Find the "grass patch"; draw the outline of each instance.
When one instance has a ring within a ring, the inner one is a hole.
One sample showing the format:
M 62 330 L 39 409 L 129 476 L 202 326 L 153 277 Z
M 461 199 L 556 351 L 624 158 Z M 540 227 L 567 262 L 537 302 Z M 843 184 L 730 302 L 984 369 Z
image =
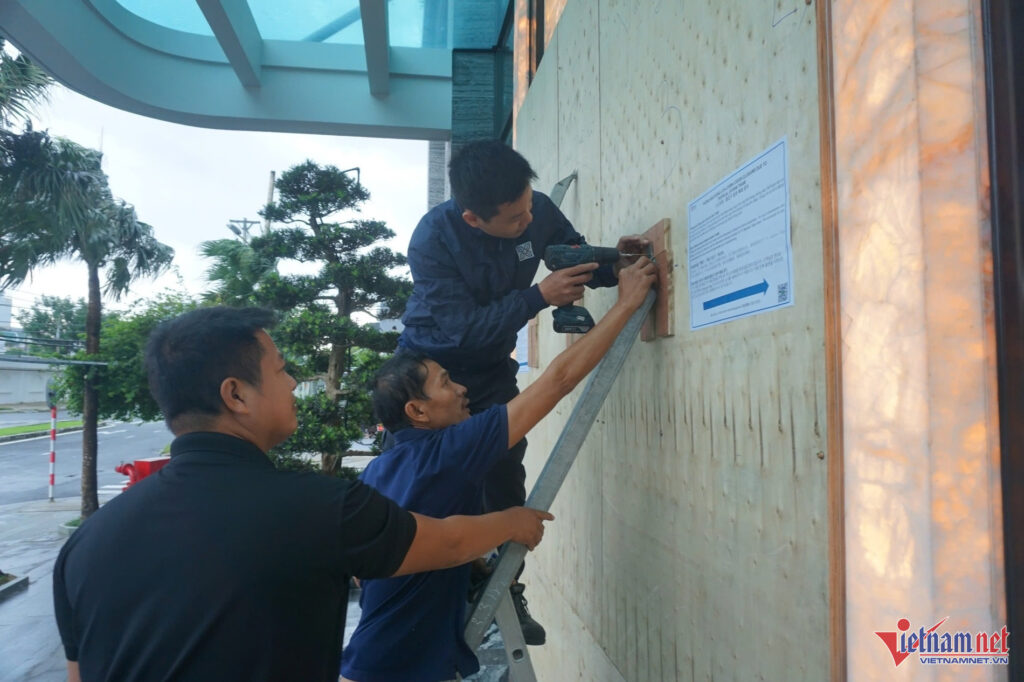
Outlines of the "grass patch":
M 68 521 L 63 524 L 68 527 L 75 528 L 79 527 L 83 521 L 81 517 L 76 518 Z
M 18 577 L 10 574 L 0 573 L 0 585 L 2 585 L 17 579 Z
M 44 423 L 0 428 L 0 436 L 15 435 L 44 431 L 49 431 L 50 427 L 50 422 Z M 66 420 L 57 422 L 57 428 L 60 429 L 70 427 L 82 427 L 82 420 Z

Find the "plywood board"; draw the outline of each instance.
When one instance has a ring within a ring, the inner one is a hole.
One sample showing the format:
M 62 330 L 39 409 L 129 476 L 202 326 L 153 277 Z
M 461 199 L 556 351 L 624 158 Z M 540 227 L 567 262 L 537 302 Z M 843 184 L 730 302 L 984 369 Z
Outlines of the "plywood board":
M 556 521 L 532 559 L 535 575 L 562 598 L 530 606 L 543 623 L 549 617 L 551 641 L 577 641 L 582 626 L 595 645 L 571 652 L 593 668 L 608 664 L 630 680 L 749 679 L 821 680 L 829 678 L 829 548 L 827 439 L 815 11 L 801 1 L 789 7 L 702 1 L 683 4 L 604 1 L 567 3 L 517 122 L 516 142 L 535 166 L 545 167 L 537 186 L 544 189 L 575 168 L 580 176 L 562 207 L 591 244 L 614 245 L 620 235 L 643 232 L 665 217 L 672 222 L 667 245 L 685 263 L 687 203 L 741 162 L 786 135 L 791 149 L 791 222 L 796 288 L 802 293 L 792 308 L 695 332 L 683 331 L 634 348 L 555 504 Z M 534 477 L 572 409 L 572 396 L 531 434 L 527 468 Z M 540 368 L 565 347 L 543 313 L 539 326 Z M 688 329 L 686 274 L 676 267 L 671 313 Z M 614 301 L 614 290 L 588 291 L 586 306 L 597 320 Z M 563 661 L 547 669 L 543 656 L 537 659 L 540 679 L 573 677 Z M 778 614 L 791 612 L 799 604 L 800 618 L 779 623 Z M 573 620 L 558 614 L 562 603 L 572 610 Z

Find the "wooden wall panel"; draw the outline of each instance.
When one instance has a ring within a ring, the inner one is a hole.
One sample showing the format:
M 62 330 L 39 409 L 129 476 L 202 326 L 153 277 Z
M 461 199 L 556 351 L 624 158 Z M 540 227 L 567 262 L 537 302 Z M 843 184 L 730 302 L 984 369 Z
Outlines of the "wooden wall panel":
M 596 3 L 575 3 L 572 22 L 559 32 L 557 40 L 549 45 L 547 54 L 558 63 L 558 163 L 557 180 L 577 171 L 577 179 L 564 197 L 561 207 L 573 224 L 595 244 L 603 244 L 599 196 L 602 185 L 599 145 L 594 142 L 600 139 L 599 76 L 597 57 L 598 16 Z M 601 514 L 603 493 L 602 466 L 602 450 L 592 445 L 596 440 L 592 437 L 578 459 L 572 475 L 568 481 L 566 504 L 560 505 L 559 511 L 571 524 L 568 552 L 561 558 L 556 569 L 563 598 L 584 622 L 594 622 L 600 617 L 602 603 L 595 596 L 603 592 L 603 535 Z M 601 296 L 589 293 L 581 303 L 590 307 L 592 314 L 602 314 L 607 307 Z M 555 438 L 565 418 L 553 425 Z
M 576 168 L 580 177 L 563 202 L 565 212 L 591 243 L 612 245 L 623 234 L 642 231 L 669 217 L 675 262 L 675 336 L 636 344 L 552 510 L 558 518 L 531 562 L 534 580 L 559 597 L 530 605 L 549 631 L 550 646 L 531 650 L 540 679 L 576 679 L 584 670 L 612 666 L 627 680 L 719 679 L 820 680 L 829 677 L 828 509 L 820 169 L 815 11 L 803 2 L 775 9 L 758 2 L 633 3 L 626 0 L 568 1 L 517 121 L 516 144 L 539 171 L 542 190 Z M 686 264 L 687 202 L 784 135 L 789 145 L 795 306 L 690 333 Z M 572 407 L 572 397 L 531 433 L 527 464 L 531 479 L 540 469 Z M 539 320 L 540 369 L 566 346 L 551 330 L 549 312 Z M 597 318 L 613 303 L 613 290 L 587 294 L 586 305 Z M 577 642 L 581 625 L 596 646 L 560 653 L 558 642 Z

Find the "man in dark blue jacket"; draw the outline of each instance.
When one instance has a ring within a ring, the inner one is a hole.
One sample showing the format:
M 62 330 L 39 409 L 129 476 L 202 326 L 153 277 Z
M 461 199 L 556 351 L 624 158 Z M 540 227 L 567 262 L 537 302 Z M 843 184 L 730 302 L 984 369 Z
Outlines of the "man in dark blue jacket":
M 467 144 L 451 160 L 449 171 L 453 198 L 433 208 L 421 219 L 411 239 L 407 257 L 415 286 L 403 319 L 405 327 L 398 345 L 425 354 L 447 369 L 453 381 L 466 387 L 471 415 L 495 405 L 507 403 L 518 394 L 516 379 L 519 364 L 511 358 L 519 330 L 543 308 L 568 304 L 583 297 L 584 287 L 616 286 L 618 269 L 629 262 L 602 266 L 587 264 L 552 272 L 536 285 L 532 284 L 545 248 L 553 244 L 581 244 L 586 242 L 548 196 L 532 190 L 530 182 L 537 177 L 525 158 L 500 141 L 484 141 Z M 525 500 L 525 470 L 522 464 L 527 442 L 523 438 L 492 466 L 484 487 L 484 509 L 490 511 L 521 505 Z M 545 631 L 526 611 L 521 584 L 513 584 L 512 592 L 527 644 L 544 644 Z M 619 251 L 640 254 L 647 240 L 631 235 L 618 240 Z

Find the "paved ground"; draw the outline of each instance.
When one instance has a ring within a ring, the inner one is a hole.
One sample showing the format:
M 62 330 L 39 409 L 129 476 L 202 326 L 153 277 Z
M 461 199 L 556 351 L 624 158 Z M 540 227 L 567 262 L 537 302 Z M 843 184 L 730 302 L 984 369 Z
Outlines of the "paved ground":
M 31 405 L 0 410 L 0 428 L 44 423 L 49 425 L 50 419 L 50 410 L 44 405 Z M 58 420 L 77 419 L 78 415 L 72 415 L 63 410 L 58 410 Z
M 27 502 L 0 506 L 0 569 L 19 576 L 28 575 L 30 582 L 27 589 L 0 602 L 0 682 L 63 682 L 66 678 L 66 665 L 53 614 L 51 581 L 53 564 L 66 537 L 58 532 L 59 524 L 78 516 L 79 498 L 63 498 L 51 503 L 44 501 Z M 359 621 L 358 591 L 350 596 L 345 636 L 346 642 Z M 101 503 L 111 498 L 109 494 L 101 497 Z
M 50 444 L 49 435 L 0 443 L 0 505 L 44 499 L 48 497 L 49 458 Z M 101 427 L 98 431 L 97 481 L 101 489 L 106 486 L 122 486 L 129 479 L 114 470 L 118 464 L 140 458 L 156 456 L 171 442 L 172 436 L 162 423 L 115 423 Z M 58 434 L 56 441 L 55 498 L 73 497 L 80 494 L 82 462 L 82 437 L 80 429 Z
M 79 498 L 64 498 L 51 503 L 44 500 L 0 506 L 0 568 L 8 573 L 29 577 L 30 582 L 27 590 L 0 602 L 0 681 L 17 680 L 27 682 L 55 682 L 66 678 L 66 669 L 53 614 L 51 583 L 52 565 L 65 538 L 58 533 L 58 525 L 77 517 L 80 504 Z

